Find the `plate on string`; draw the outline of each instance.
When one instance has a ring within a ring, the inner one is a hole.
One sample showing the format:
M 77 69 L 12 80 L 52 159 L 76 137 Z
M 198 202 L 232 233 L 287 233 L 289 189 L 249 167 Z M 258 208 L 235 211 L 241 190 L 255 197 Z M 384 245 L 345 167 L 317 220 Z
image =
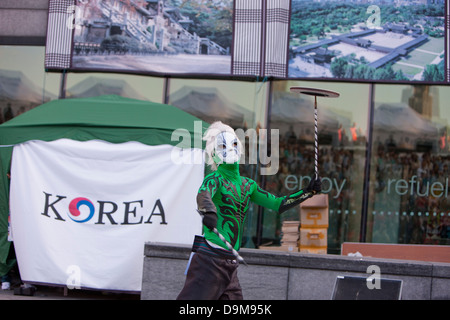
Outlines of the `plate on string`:
M 320 97 L 335 98 L 339 97 L 340 95 L 338 92 L 327 90 L 315 88 L 303 87 L 290 87 L 290 91 L 292 92 L 304 94 L 312 96 Z

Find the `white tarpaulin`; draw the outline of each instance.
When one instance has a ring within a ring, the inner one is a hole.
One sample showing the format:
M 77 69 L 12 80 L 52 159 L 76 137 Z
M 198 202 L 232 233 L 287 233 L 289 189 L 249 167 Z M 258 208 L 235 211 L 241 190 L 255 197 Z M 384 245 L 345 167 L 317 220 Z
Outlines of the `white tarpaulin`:
M 30 141 L 14 147 L 11 170 L 10 206 L 12 231 L 20 273 L 23 281 L 28 282 L 66 285 L 70 287 L 93 288 L 127 291 L 141 291 L 144 245 L 147 241 L 191 244 L 195 234 L 201 233 L 201 220 L 196 210 L 196 193 L 204 178 L 203 151 L 199 149 L 181 149 L 168 145 L 150 146 L 135 142 L 116 144 L 100 141 L 84 142 L 63 139 L 52 142 Z

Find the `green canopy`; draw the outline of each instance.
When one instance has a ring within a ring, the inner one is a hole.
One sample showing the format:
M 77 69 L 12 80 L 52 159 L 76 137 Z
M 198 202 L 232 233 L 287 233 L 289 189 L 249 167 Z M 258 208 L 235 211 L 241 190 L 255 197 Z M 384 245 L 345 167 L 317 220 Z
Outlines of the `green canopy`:
M 10 244 L 7 240 L 8 230 L 9 198 L 9 183 L 7 175 L 10 169 L 12 150 L 14 145 L 31 140 L 51 141 L 64 138 L 82 141 L 98 139 L 114 143 L 121 143 L 129 141 L 136 141 L 149 145 L 155 145 L 168 144 L 183 147 L 197 147 L 205 130 L 209 124 L 173 106 L 169 105 L 121 97 L 114 95 L 107 95 L 98 97 L 54 100 L 37 107 L 0 125 L 0 271 L 0 275 L 6 274 L 10 267 L 7 258 Z M 183 135 L 175 135 L 172 141 L 172 133 L 178 129 Z

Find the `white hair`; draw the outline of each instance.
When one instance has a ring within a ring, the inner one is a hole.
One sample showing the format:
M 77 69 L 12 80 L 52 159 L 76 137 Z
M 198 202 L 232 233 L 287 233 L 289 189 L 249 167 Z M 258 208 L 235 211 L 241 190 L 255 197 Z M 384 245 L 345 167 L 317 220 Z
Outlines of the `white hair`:
M 220 121 L 215 121 L 217 122 L 212 123 L 207 130 L 204 135 L 203 140 L 206 141 L 205 151 L 206 155 L 206 163 L 210 166 L 212 170 L 217 170 L 217 165 L 213 159 L 215 150 L 215 142 L 217 135 L 223 132 L 228 132 L 236 136 L 239 145 L 242 145 L 236 134 L 233 128 L 225 124 Z

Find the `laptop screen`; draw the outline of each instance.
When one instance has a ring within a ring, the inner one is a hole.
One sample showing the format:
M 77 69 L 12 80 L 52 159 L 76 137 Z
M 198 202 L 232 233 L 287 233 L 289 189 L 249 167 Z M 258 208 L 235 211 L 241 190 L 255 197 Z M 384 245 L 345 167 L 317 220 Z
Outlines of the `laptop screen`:
M 380 281 L 378 288 L 374 288 L 370 289 L 368 285 L 369 280 L 365 277 L 347 276 L 338 276 L 336 280 L 334 289 L 333 291 L 332 300 L 401 300 L 402 280 L 388 279 L 379 279 Z

